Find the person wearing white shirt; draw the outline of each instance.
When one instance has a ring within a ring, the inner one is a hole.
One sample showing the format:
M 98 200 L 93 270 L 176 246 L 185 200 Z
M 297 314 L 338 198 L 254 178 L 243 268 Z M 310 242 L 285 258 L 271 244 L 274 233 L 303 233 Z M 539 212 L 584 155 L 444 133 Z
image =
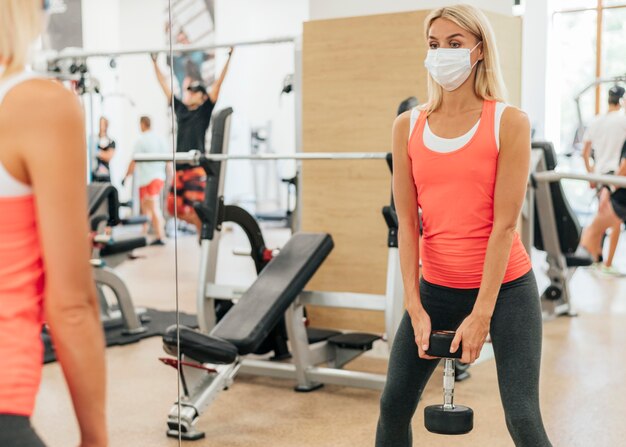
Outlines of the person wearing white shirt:
M 129 166 L 126 177 L 130 176 L 137 169 L 137 174 L 136 178 L 139 186 L 139 190 L 142 214 L 146 216 L 152 224 L 153 231 L 154 231 L 157 239 L 150 244 L 152 245 L 164 245 L 164 219 L 160 204 L 160 194 L 166 181 L 166 168 L 168 167 L 165 162 L 142 163 L 136 164 L 133 160 Z M 135 145 L 133 154 L 146 153 L 161 153 L 168 152 L 164 142 L 156 133 L 151 130 L 151 122 L 150 118 L 146 116 L 141 116 L 140 121 L 141 135 Z
M 596 117 L 587 130 L 584 137 L 583 157 L 588 173 L 607 174 L 615 174 L 619 169 L 622 148 L 626 139 L 626 117 L 622 110 L 623 98 L 625 91 L 623 87 L 616 85 L 609 90 L 609 108 L 607 114 Z M 602 269 L 607 273 L 617 273 L 612 265 L 621 230 L 621 222 L 611 226 L 609 251 Z M 598 186 L 600 191 L 607 186 L 591 184 L 591 188 Z M 592 149 L 593 151 L 593 164 L 592 161 Z

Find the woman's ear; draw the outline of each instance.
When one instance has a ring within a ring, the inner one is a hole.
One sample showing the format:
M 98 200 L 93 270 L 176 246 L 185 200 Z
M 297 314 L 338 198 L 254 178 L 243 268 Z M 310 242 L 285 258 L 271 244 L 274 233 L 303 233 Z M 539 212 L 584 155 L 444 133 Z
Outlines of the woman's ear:
M 477 48 L 478 52 L 478 61 L 483 61 L 484 59 L 483 44 L 482 40 L 481 43 L 480 41 Z

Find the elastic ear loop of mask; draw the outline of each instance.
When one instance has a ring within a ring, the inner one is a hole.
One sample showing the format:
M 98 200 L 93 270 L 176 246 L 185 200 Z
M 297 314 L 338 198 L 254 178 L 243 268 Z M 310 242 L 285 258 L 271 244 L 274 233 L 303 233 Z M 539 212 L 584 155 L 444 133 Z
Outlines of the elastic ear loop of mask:
M 470 61 L 471 59 L 471 52 L 473 52 L 479 45 L 483 43 L 483 42 L 481 39 L 470 51 Z M 475 63 L 472 66 L 471 64 L 471 69 L 473 69 L 480 61 L 478 58 Z

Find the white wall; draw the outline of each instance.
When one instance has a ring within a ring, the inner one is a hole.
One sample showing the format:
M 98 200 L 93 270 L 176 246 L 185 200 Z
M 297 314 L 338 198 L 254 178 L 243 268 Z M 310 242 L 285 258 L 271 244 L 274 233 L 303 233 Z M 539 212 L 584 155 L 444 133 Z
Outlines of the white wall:
M 129 96 L 136 105 L 128 107 L 128 101 L 125 100 L 127 112 L 124 116 L 122 135 L 127 139 L 124 149 L 117 158 L 117 167 L 123 169 L 130 163 L 132 146 L 140 134 L 139 123 L 139 116 L 146 115 L 151 117 L 153 129 L 166 141 L 168 149 L 172 147 L 171 130 L 171 121 L 169 117 L 167 101 L 156 79 L 149 54 L 125 57 L 118 60 L 119 82 L 119 91 Z M 120 4 L 120 49 L 128 49 L 162 47 L 167 43 L 167 37 L 164 29 L 166 1 L 160 0 L 122 0 Z
M 149 115 L 153 121 L 153 128 L 170 144 L 171 127 L 167 111 L 167 103 L 156 80 L 148 54 L 139 56 L 125 56 L 117 59 L 117 68 L 113 69 L 109 66 L 110 58 L 90 58 L 89 63 L 90 73 L 99 80 L 104 100 L 96 99 L 94 103 L 94 123 L 97 133 L 97 120 L 101 114 L 110 119 L 110 136 L 117 141 L 116 155 L 111 163 L 112 181 L 119 188 L 122 200 L 128 199 L 130 195 L 130 188 L 121 188 L 121 180 L 131 159 L 133 146 L 139 134 L 139 117 L 144 114 Z M 85 50 L 118 50 L 163 47 L 167 41 L 164 29 L 166 4 L 164 0 L 82 0 L 83 22 L 83 42 Z
M 551 22 L 549 4 L 549 0 L 525 0 L 523 22 L 522 63 L 522 109 L 528 113 L 531 125 L 535 130 L 535 139 L 544 139 L 548 137 L 546 130 L 547 111 L 548 105 L 547 97 L 548 47 L 545 43 L 549 41 Z
M 466 0 L 461 2 L 458 0 L 422 0 L 418 1 L 414 0 L 309 0 L 309 15 L 311 20 L 316 20 L 356 16 L 380 14 L 419 10 L 429 9 L 434 8 L 461 3 L 468 3 L 486 10 L 502 14 L 512 14 L 513 6 L 513 0 Z
M 294 153 L 295 148 L 294 94 L 280 96 L 284 77 L 294 72 L 294 47 L 291 43 L 259 46 L 240 47 L 235 50 L 228 75 L 223 85 L 217 109 L 231 106 L 234 111 L 230 153 L 250 153 L 250 128 L 270 123 L 273 150 L 278 153 Z M 215 6 L 216 42 L 232 42 L 301 35 L 303 22 L 308 19 L 308 0 L 217 0 Z M 254 194 L 252 162 L 233 162 L 228 165 L 225 189 L 227 201 L 249 204 Z M 293 163 L 277 163 L 278 175 L 285 176 L 293 173 Z M 222 67 L 227 54 L 223 51 L 216 54 L 218 73 Z M 272 163 L 264 161 L 259 170 L 272 169 Z

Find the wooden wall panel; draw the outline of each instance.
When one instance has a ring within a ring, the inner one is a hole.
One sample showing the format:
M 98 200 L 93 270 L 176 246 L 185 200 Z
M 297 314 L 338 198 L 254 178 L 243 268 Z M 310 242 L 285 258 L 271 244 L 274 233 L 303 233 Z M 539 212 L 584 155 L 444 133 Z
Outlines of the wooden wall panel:
M 389 14 L 308 22 L 304 25 L 303 48 L 303 151 L 308 152 L 390 152 L 391 128 L 399 102 L 410 96 L 417 96 L 421 102 L 426 99 L 426 74 L 423 64 L 427 49 L 423 39 L 423 22 L 429 11 L 418 11 L 409 13 Z M 336 247 L 308 287 L 313 290 L 346 291 L 381 294 L 385 292 L 387 257 L 387 231 L 380 209 L 388 203 L 391 178 L 385 161 L 304 161 L 302 184 L 302 231 L 328 231 L 333 237 Z M 507 53 L 503 59 L 510 91 L 515 92 L 514 103 L 519 101 L 519 89 L 521 25 L 517 19 L 488 14 L 491 20 L 498 23 L 496 27 L 500 45 Z M 382 332 L 384 325 L 382 313 L 360 311 L 310 308 L 309 314 L 314 326 Z
M 495 33 L 502 71 L 507 90 L 507 102 L 518 107 L 521 107 L 521 88 L 522 82 L 521 78 L 522 68 L 522 19 L 519 17 L 508 17 L 492 13 L 485 12 L 491 23 Z

